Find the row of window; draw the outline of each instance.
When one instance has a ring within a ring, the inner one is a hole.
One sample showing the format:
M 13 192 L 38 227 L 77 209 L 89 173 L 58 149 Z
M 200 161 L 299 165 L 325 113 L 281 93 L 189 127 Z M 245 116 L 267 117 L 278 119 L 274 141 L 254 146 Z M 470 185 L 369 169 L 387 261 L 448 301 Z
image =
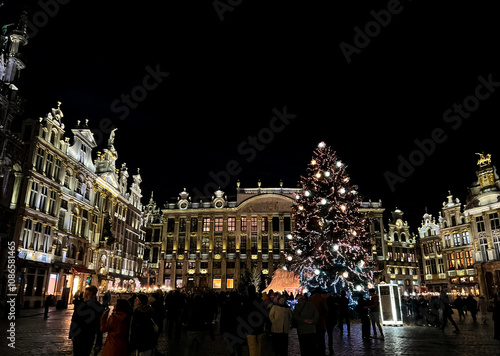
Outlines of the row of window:
M 497 212 L 489 214 L 490 226 L 492 231 L 493 230 L 500 229 L 500 218 Z M 483 216 L 480 216 L 476 217 L 476 224 L 477 230 L 478 232 L 482 232 L 486 231 L 485 228 L 485 222 Z
M 392 261 L 413 262 L 415 262 L 415 249 L 413 248 L 408 248 L 398 247 L 388 246 L 387 259 L 387 260 Z
M 258 232 L 258 217 L 252 217 L 249 219 L 246 217 L 241 217 L 241 231 L 247 231 Z M 224 232 L 224 218 L 218 217 L 213 219 L 213 226 L 214 232 Z M 202 232 L 210 232 L 211 230 L 212 219 L 207 217 L 202 219 Z M 227 231 L 236 231 L 236 217 L 227 217 Z M 263 232 L 267 232 L 269 228 L 269 222 L 268 217 L 262 217 L 260 230 Z M 190 218 L 190 232 L 198 232 L 198 218 Z M 179 233 L 186 232 L 187 224 L 187 218 L 179 218 Z M 167 221 L 167 232 L 173 233 L 175 229 L 175 219 L 170 217 Z M 280 231 L 279 226 L 279 217 L 273 217 L 271 221 L 272 223 L 272 231 Z M 291 217 L 284 217 L 284 228 L 286 232 L 291 230 Z
M 170 270 L 175 263 L 176 270 L 182 270 L 185 263 L 187 263 L 187 270 L 196 270 L 196 262 L 192 261 L 187 262 L 178 261 L 174 263 L 170 262 L 165 262 L 165 270 Z M 225 264 L 226 269 L 232 269 L 236 268 L 237 261 L 226 261 Z M 221 269 L 223 262 L 219 261 L 212 261 L 212 269 Z M 199 268 L 202 269 L 209 269 L 209 261 L 201 261 Z M 261 261 L 261 269 L 269 269 L 269 263 L 265 261 Z M 247 265 L 246 261 L 240 261 L 240 269 L 246 269 Z M 252 265 L 252 271 L 254 268 L 258 268 L 258 262 L 253 262 Z M 278 268 L 278 264 L 273 264 L 275 270 Z

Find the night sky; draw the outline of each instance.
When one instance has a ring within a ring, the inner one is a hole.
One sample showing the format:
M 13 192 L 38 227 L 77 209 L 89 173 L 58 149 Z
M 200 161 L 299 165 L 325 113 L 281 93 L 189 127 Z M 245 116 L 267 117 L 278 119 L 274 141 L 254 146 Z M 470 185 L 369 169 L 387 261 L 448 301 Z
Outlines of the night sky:
M 145 204 L 153 191 L 159 206 L 186 188 L 193 196 L 195 189 L 202 193 L 212 185 L 219 185 L 229 195 L 234 195 L 238 178 L 242 187 L 256 187 L 259 178 L 263 187 L 277 187 L 281 178 L 285 187 L 295 187 L 319 141 L 325 141 L 337 152 L 365 199 L 382 200 L 387 212 L 401 208 L 415 232 L 426 209 L 436 217 L 449 190 L 464 203 L 468 188 L 475 180 L 477 152 L 491 153 L 494 164 L 500 165 L 497 124 L 500 109 L 499 22 L 494 4 L 410 1 L 271 1 L 165 1 L 143 1 L 131 3 L 120 1 L 16 1 L 5 1 L 0 10 L 1 24 L 17 21 L 23 3 L 28 4 L 32 38 L 22 51 L 27 63 L 18 86 L 27 103 L 25 117 L 42 117 L 61 100 L 68 137 L 77 120 L 88 119 L 102 150 L 106 143 L 110 125 L 116 125 L 117 168 L 125 161 L 132 176 L 140 166 Z M 400 167 L 401 160 L 413 161 L 412 167 Z M 388 175 L 395 181 L 389 186 Z

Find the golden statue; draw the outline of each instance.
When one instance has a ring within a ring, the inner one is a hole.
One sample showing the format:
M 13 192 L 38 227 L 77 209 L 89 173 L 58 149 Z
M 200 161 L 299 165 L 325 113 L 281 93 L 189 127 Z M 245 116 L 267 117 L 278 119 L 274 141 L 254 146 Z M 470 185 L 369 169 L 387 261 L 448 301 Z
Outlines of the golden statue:
M 491 154 L 487 154 L 485 157 L 484 153 L 477 153 L 475 154 L 480 156 L 480 157 L 477 163 L 477 165 L 482 166 L 480 167 L 488 165 L 491 163 Z

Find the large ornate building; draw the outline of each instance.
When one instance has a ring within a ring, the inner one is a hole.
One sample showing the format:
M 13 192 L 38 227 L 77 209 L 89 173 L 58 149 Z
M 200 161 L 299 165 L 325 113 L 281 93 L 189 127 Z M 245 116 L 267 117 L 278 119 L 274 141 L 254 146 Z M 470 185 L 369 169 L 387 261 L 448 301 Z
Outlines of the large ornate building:
M 481 154 L 478 161 L 477 180 L 470 188 L 464 213 L 470 222 L 471 240 L 474 246 L 473 251 L 474 267 L 477 273 L 478 282 L 481 293 L 490 298 L 496 290 L 500 290 L 500 181 L 495 167 L 491 161 L 491 155 L 486 155 Z
M 142 231 L 141 179 L 140 174 L 134 175 L 132 186 L 128 186 L 128 171 L 125 164 L 118 170 L 115 165 L 118 155 L 114 147 L 114 131 L 103 153 L 98 153 L 96 161 L 92 160 L 92 150 L 97 146 L 87 123 L 78 122 L 76 128 L 71 130 L 73 140 L 65 136 L 64 116 L 59 106 L 39 120 L 27 119 L 23 121 L 21 136 L 27 152 L 15 233 L 15 239 L 19 250 L 18 263 L 21 281 L 20 295 L 23 306 L 28 307 L 39 304 L 46 294 L 53 294 L 65 304 L 79 290 L 92 283 L 104 291 L 110 288 L 135 289 L 142 275 L 142 252 L 144 248 L 144 235 Z

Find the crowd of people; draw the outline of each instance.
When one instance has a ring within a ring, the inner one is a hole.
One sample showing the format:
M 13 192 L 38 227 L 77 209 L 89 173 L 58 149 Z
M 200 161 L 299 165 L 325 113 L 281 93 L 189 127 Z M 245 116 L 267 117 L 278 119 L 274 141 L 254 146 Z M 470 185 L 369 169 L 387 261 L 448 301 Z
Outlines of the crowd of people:
M 368 298 L 361 293 L 355 294 L 349 299 L 345 291 L 335 294 L 319 289 L 312 291 L 311 296 L 272 292 L 259 294 L 251 284 L 246 293 L 230 292 L 199 291 L 184 293 L 177 290 L 166 293 L 133 294 L 126 299 L 118 299 L 110 312 L 110 293 L 104 294 L 101 304 L 97 299 L 97 288 L 93 286 L 87 287 L 81 298 L 75 299 L 75 306 L 69 334 L 76 356 L 89 356 L 93 350 L 95 356 L 102 350 L 102 356 L 124 355 L 160 356 L 159 334 L 165 332 L 171 345 L 181 342 L 186 356 L 200 354 L 208 337 L 214 340 L 217 327 L 230 355 L 241 356 L 243 347 L 247 347 L 249 356 L 261 356 L 263 344 L 263 337 L 266 333 L 272 339 L 272 350 L 276 356 L 288 356 L 288 341 L 291 328 L 296 328 L 301 355 L 325 355 L 328 347 L 328 355 L 334 355 L 334 332 L 351 334 L 351 318 L 361 319 L 362 339 L 366 341 L 372 338 L 385 339 L 380 317 L 380 301 L 375 289 L 370 289 Z M 425 298 L 410 298 L 402 300 L 403 316 L 423 325 L 432 325 L 444 330 L 449 321 L 455 328 L 455 332 L 461 332 L 451 315 L 453 311 L 445 289 L 439 297 Z M 453 302 L 461 321 L 468 311 L 476 324 L 476 312 L 488 307 L 481 298 L 477 302 L 472 296 L 465 299 L 458 298 Z M 495 338 L 500 340 L 499 329 L 500 296 L 497 292 L 495 299 Z M 350 300 L 356 300 L 354 309 L 350 304 Z

